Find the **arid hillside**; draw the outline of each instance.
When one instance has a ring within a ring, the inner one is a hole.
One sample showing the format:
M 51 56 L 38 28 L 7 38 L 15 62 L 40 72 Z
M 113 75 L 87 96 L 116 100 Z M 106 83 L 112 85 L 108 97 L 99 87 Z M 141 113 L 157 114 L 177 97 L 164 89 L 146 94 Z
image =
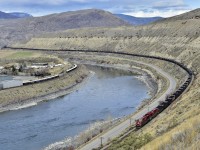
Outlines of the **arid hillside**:
M 183 63 L 194 72 L 195 78 L 193 83 L 188 92 L 182 95 L 179 101 L 175 102 L 172 106 L 160 115 L 140 132 L 136 136 L 134 132 L 130 137 L 126 138 L 121 142 L 115 143 L 110 149 L 134 149 L 140 148 L 150 141 L 152 141 L 142 149 L 198 149 L 200 133 L 199 126 L 200 126 L 199 122 L 194 121 L 200 114 L 200 68 L 199 64 L 200 60 L 200 9 L 198 9 L 178 16 L 163 20 L 147 26 L 135 27 L 102 28 L 90 28 L 75 30 L 68 30 L 64 32 L 44 35 L 30 40 L 30 41 L 24 44 L 16 44 L 12 47 L 36 48 L 43 49 L 50 49 L 57 50 L 61 49 L 82 50 L 105 50 L 122 51 L 132 53 L 160 56 L 173 59 Z M 179 74 L 178 70 L 175 74 Z
M 129 27 L 107 28 L 89 28 L 74 30 L 76 29 L 67 30 L 64 32 L 60 32 L 52 34 L 48 34 L 35 38 L 33 38 L 28 42 L 24 44 L 16 44 L 15 47 L 39 48 L 62 49 L 72 49 L 89 50 L 87 49 L 102 50 L 125 51 L 132 53 L 136 53 L 154 55 L 166 57 L 170 57 L 187 64 L 189 67 L 193 67 L 195 72 L 199 71 L 198 64 L 199 60 L 200 40 L 200 18 L 191 17 L 188 19 L 177 19 L 175 22 L 173 18 L 146 26 L 136 27 Z M 179 16 L 179 18 L 187 18 L 187 16 L 191 16 L 190 13 L 194 16 L 200 14 L 200 9 Z
M 0 26 L 0 47 L 2 47 L 8 44 L 8 43 L 12 43 L 18 41 L 22 41 L 27 40 L 33 36 L 43 34 L 47 32 L 61 31 L 69 29 L 87 27 L 110 27 L 125 26 L 129 25 L 128 23 L 122 20 L 108 12 L 102 10 L 90 9 L 89 10 L 85 10 L 69 12 L 62 13 L 49 15 L 40 17 L 34 17 L 22 19 L 2 20 L 1 19 Z

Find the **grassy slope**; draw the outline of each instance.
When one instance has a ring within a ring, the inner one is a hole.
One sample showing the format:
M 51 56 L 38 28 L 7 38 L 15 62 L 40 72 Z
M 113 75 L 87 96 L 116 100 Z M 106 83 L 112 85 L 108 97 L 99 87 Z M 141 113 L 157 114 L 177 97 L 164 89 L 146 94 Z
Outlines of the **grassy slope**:
M 174 149 L 186 149 L 190 150 L 199 149 L 200 142 L 199 138 L 200 134 L 200 123 L 199 119 L 200 115 L 197 115 L 193 117 L 189 119 L 188 118 L 188 122 L 185 122 L 178 126 L 172 130 L 166 133 L 162 136 L 154 140 L 142 148 L 143 149 L 165 149 L 169 148 Z
M 49 94 L 56 92 L 58 92 L 63 89 L 72 85 L 83 79 L 87 74 L 87 71 L 82 67 L 81 67 L 69 73 L 62 77 L 56 79 L 41 83 L 14 88 L 0 91 L 0 105 L 1 107 L 4 106 L 11 104 L 18 103 L 22 103 L 29 99 L 34 98 L 35 98 Z
M 141 27 L 131 28 L 126 27 L 107 29 L 109 28 L 93 29 L 69 30 L 65 32 L 48 35 L 33 39 L 26 44 L 21 45 L 19 44 L 15 46 L 18 46 L 40 48 L 65 49 L 80 49 L 84 50 L 91 49 L 103 50 L 126 51 L 132 53 L 136 53 L 160 56 L 174 59 L 182 62 L 192 69 L 196 75 L 193 85 L 190 87 L 189 91 L 182 96 L 179 101 L 176 102 L 169 108 L 144 128 L 136 134 L 140 135 L 140 139 L 134 140 L 135 133 L 134 133 L 122 141 L 114 144 L 111 149 L 129 149 L 138 148 L 143 146 L 150 141 L 154 140 L 143 149 L 160 149 L 167 148 L 167 145 L 175 146 L 175 149 L 180 149 L 181 143 L 184 148 L 190 148 L 194 145 L 196 145 L 195 140 L 197 135 L 199 138 L 199 129 L 197 134 L 191 134 L 191 141 L 189 144 L 187 138 L 183 138 L 179 143 L 170 139 L 179 132 L 179 127 L 188 125 L 188 130 L 194 131 L 193 126 L 195 126 L 192 116 L 193 118 L 200 114 L 199 105 L 200 107 L 200 64 L 199 66 L 200 58 L 200 19 L 195 16 L 200 16 L 200 10 L 195 11 L 195 13 L 187 14 L 150 25 Z M 172 67 L 167 69 L 173 70 L 174 74 L 179 74 L 179 71 Z M 155 62 L 158 66 L 163 67 L 159 62 Z M 138 147 L 134 147 L 136 143 Z M 164 141 L 163 139 L 169 139 Z
M 28 99 L 34 98 L 46 95 L 51 93 L 56 92 L 69 86 L 72 85 L 83 78 L 83 77 L 88 74 L 84 67 L 81 67 L 76 70 L 68 74 L 67 74 L 63 77 L 49 81 L 41 83 L 25 86 L 9 89 L 4 90 L 0 91 L 0 107 L 5 106 L 7 105 L 26 101 Z M 64 63 L 63 60 L 55 56 L 45 54 L 36 52 L 24 51 L 14 51 L 8 50 L 10 51 L 0 51 L 0 64 L 4 65 L 2 64 L 13 62 L 29 61 L 42 62 L 50 61 L 50 62 L 54 61 L 56 63 Z M 65 65 L 61 67 L 56 67 L 50 70 L 52 74 L 57 74 L 64 70 L 66 70 L 65 71 L 71 67 L 72 67 L 72 64 L 68 62 L 65 62 Z
M 132 133 L 130 136 L 119 142 L 115 142 L 109 149 L 111 150 L 120 149 L 136 149 L 140 148 L 144 150 L 165 149 L 188 149 L 194 146 L 198 147 L 196 139 L 197 140 L 200 135 L 200 131 L 199 129 L 200 125 L 199 121 L 191 121 L 197 119 L 200 114 L 200 109 L 199 111 L 200 103 L 199 99 L 200 95 L 199 91 L 195 90 L 199 88 L 199 84 L 194 84 L 188 92 L 184 94 L 180 100 L 176 102 L 146 126 L 143 129 L 136 133 Z M 132 137 L 140 137 L 136 140 Z M 199 76 L 198 79 L 196 82 L 199 82 Z M 176 136 L 180 137 L 175 138 Z M 190 138 L 190 141 L 187 139 Z
M 61 13 L 53 14 L 45 16 L 39 17 L 35 17 L 19 19 L 5 20 L 1 20 L 0 25 L 0 48 L 8 44 L 19 41 L 24 41 L 28 40 L 32 37 L 43 34 L 47 32 L 63 31 L 68 29 L 72 29 L 84 27 L 115 27 L 124 25 L 125 26 L 129 25 L 128 23 L 115 16 L 108 12 L 101 10 L 93 9 L 89 9 L 87 10 L 73 11 Z
M 65 63 L 65 65 L 61 67 L 55 67 L 49 70 L 49 71 L 52 75 L 54 74 L 58 74 L 65 70 L 69 69 L 72 65 L 71 63 L 67 62 L 65 62 L 61 59 L 52 55 L 47 55 L 43 53 L 30 51 L 17 51 L 7 50 L 3 50 L 1 51 L 0 52 L 0 65 L 4 65 L 9 63 L 24 62 L 22 61 L 31 62 L 53 62 L 57 64 L 61 64 Z
M 1 50 L 0 53 L 0 59 L 13 59 L 28 58 L 37 57 L 42 56 L 42 54 L 37 52 L 23 51 L 13 51 Z

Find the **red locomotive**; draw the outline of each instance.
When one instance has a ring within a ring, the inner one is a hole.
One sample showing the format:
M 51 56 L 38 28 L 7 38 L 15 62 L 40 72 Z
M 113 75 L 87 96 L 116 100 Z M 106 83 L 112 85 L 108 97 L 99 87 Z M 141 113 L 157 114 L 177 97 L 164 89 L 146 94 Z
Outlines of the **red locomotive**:
M 155 117 L 170 105 L 175 99 L 181 95 L 188 86 L 190 83 L 192 79 L 190 74 L 188 75 L 190 75 L 185 83 L 175 92 L 170 96 L 165 99 L 165 101 L 160 102 L 160 103 L 157 107 L 152 110 L 148 112 L 142 117 L 139 119 L 137 119 L 135 125 L 136 129 L 138 129 L 142 127 L 146 124 L 152 119 Z
M 138 129 L 145 125 L 147 123 L 152 119 L 157 116 L 158 113 L 159 115 L 160 110 L 158 108 L 154 108 L 154 109 L 147 113 L 141 118 L 137 120 L 136 121 L 136 128 Z

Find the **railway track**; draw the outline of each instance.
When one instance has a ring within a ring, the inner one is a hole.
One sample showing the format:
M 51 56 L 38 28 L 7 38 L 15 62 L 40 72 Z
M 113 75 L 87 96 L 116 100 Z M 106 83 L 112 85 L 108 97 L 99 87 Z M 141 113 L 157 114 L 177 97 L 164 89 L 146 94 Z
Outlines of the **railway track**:
M 61 73 L 56 75 L 50 76 L 44 78 L 28 81 L 24 81 L 21 86 L 25 86 L 37 83 L 40 83 L 55 79 L 59 78 L 60 77 L 64 76 L 65 73 L 67 73 L 68 73 L 78 68 L 79 67 L 75 64 L 74 63 L 73 67 L 70 68 L 65 71 L 67 72 L 64 73 Z M 4 90 L 10 89 L 18 87 L 21 87 L 19 86 L 14 86 L 16 87 L 4 88 L 6 89 L 1 89 L 1 91 Z
M 174 101 L 177 99 L 188 89 L 192 82 L 194 78 L 194 73 L 183 64 L 172 59 L 164 58 L 156 56 L 143 55 L 139 54 L 134 54 L 122 52 L 105 51 L 91 50 L 60 50 L 42 49 L 36 49 L 24 48 L 20 48 L 6 47 L 10 49 L 16 50 L 20 49 L 21 50 L 28 50 L 43 51 L 62 52 L 76 52 L 95 53 L 113 54 L 122 55 L 123 55 L 135 57 L 147 58 L 160 60 L 175 64 L 176 65 L 180 67 L 187 72 L 188 76 L 186 81 L 175 91 L 170 95 L 153 110 L 149 111 L 148 113 L 144 114 L 142 118 L 138 119 L 134 128 L 126 133 L 122 136 L 121 135 L 120 139 L 124 139 L 127 136 L 133 131 L 137 130 L 141 128 L 149 122 L 164 110 Z M 108 145 L 102 149 L 108 149 L 106 148 L 110 145 Z
M 192 71 L 190 70 L 183 64 L 174 60 L 166 58 L 164 58 L 156 56 L 144 55 L 140 54 L 136 54 L 121 52 L 105 51 L 101 50 L 103 51 L 95 50 L 74 50 L 64 49 L 60 50 L 44 49 L 29 48 L 25 48 L 9 47 L 4 47 L 7 48 L 15 50 L 28 50 L 41 51 L 45 51 L 60 52 L 78 52 L 93 53 L 101 53 L 114 54 L 118 54 L 131 56 L 138 57 L 149 58 L 161 60 L 170 62 L 175 64 L 179 66 L 188 72 L 188 74 L 193 75 Z

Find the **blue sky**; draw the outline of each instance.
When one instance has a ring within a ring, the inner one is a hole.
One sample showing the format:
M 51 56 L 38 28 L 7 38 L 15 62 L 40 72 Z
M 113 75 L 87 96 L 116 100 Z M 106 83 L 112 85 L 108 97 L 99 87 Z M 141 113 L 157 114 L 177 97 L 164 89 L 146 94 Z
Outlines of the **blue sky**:
M 200 0 L 0 0 L 0 11 L 9 12 L 26 12 L 31 14 L 34 16 L 40 16 L 49 14 L 76 10 L 85 9 L 95 8 L 109 11 L 113 13 L 119 13 L 131 15 L 139 17 L 148 17 L 157 16 L 168 17 L 179 14 L 189 11 L 193 9 L 200 8 Z

